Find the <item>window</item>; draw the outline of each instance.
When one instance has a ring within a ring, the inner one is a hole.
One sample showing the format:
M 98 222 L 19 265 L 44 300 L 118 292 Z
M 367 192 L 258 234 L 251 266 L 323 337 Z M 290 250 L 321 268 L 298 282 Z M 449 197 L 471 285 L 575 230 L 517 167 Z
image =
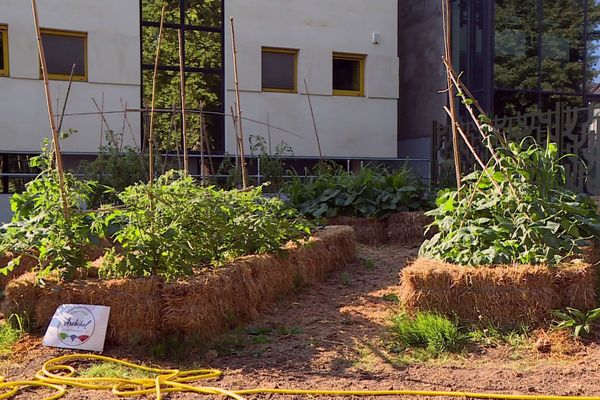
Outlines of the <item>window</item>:
M 334 53 L 333 56 L 333 94 L 339 96 L 364 96 L 365 56 L 352 54 Z
M 273 92 L 297 93 L 297 64 L 298 50 L 271 48 L 262 48 L 262 91 Z
M 9 76 L 9 69 L 8 48 L 8 27 L 5 25 L 0 25 L 0 76 Z
M 41 32 L 49 79 L 60 80 L 69 80 L 70 74 L 74 63 L 73 81 L 87 81 L 87 34 L 85 33 L 62 31 L 43 29 Z

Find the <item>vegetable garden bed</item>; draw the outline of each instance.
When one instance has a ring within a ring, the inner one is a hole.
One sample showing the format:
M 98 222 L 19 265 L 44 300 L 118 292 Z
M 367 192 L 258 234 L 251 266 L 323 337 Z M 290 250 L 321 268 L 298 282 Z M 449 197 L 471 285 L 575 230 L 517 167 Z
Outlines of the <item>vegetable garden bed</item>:
M 408 312 L 423 311 L 431 311 L 458 318 L 463 322 L 489 324 L 508 328 L 524 325 L 534 326 L 549 321 L 553 310 L 569 307 L 585 310 L 597 307 L 596 295 L 598 287 L 598 262 L 599 258 L 595 249 L 586 249 L 585 258 L 563 263 L 553 267 L 544 265 L 511 265 L 471 267 L 473 266 L 462 266 L 421 257 L 401 272 L 401 302 Z
M 388 218 L 380 219 L 343 216 L 327 219 L 328 225 L 344 225 L 351 226 L 355 229 L 356 240 L 361 243 L 369 245 L 391 244 L 402 245 L 418 245 L 422 243 L 425 238 L 425 227 L 430 223 L 432 219 L 425 216 L 423 212 L 419 211 L 393 213 Z
M 134 344 L 155 341 L 165 335 L 178 334 L 188 338 L 208 340 L 241 323 L 255 318 L 260 309 L 303 284 L 321 280 L 331 271 L 353 261 L 355 257 L 355 246 L 354 233 L 350 227 L 327 227 L 299 245 L 291 243 L 285 246 L 281 254 L 265 254 L 243 257 L 224 267 L 211 270 L 189 278 L 168 282 L 159 277 L 105 280 L 90 279 L 71 282 L 50 282 L 43 286 L 36 285 L 36 276 L 31 272 L 13 280 L 7 285 L 2 308 L 6 316 L 14 313 L 27 314 L 38 327 L 45 327 L 49 323 L 57 306 L 66 303 L 79 303 L 111 306 L 111 312 L 107 342 L 119 344 Z

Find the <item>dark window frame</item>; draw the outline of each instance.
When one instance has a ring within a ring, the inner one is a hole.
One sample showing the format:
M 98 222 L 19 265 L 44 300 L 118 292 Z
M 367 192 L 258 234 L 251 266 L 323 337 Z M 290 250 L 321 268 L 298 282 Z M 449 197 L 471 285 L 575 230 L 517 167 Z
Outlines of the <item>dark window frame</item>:
M 88 81 L 88 33 L 86 32 L 65 30 L 52 28 L 42 28 L 40 31 L 43 40 L 44 35 L 49 35 L 59 37 L 67 37 L 69 38 L 74 37 L 83 39 L 83 60 L 84 64 L 83 67 L 84 73 L 80 74 L 74 73 L 72 77 L 72 81 L 81 81 L 85 82 Z M 71 79 L 71 73 L 57 73 L 48 71 L 48 79 L 52 80 L 67 81 Z M 51 53 L 45 50 L 46 61 L 48 65 L 48 58 Z M 40 64 L 40 79 L 43 79 L 43 77 Z
M 299 50 L 297 49 L 281 48 L 265 46 L 261 48 L 261 88 L 263 92 L 288 93 L 298 93 L 298 74 Z M 293 57 L 293 88 L 287 88 L 271 86 L 264 86 L 264 72 L 265 74 L 264 55 L 265 53 L 276 54 L 282 54 L 289 55 Z
M 343 89 L 337 89 L 334 87 L 335 83 L 335 79 L 332 80 L 332 90 L 334 96 L 342 96 L 365 97 L 366 64 L 366 60 L 367 56 L 363 54 L 346 53 L 338 52 L 334 52 L 332 56 L 332 78 L 335 73 L 334 64 L 335 60 L 344 60 L 356 62 L 358 63 L 359 73 L 359 88 L 351 90 Z

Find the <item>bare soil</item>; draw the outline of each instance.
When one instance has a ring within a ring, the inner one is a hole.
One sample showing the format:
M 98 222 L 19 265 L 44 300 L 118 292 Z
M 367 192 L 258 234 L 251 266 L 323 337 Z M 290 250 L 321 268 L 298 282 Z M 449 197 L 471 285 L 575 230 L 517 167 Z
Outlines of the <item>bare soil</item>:
M 276 303 L 254 323 L 224 335 L 209 345 L 188 346 L 177 343 L 140 349 L 113 348 L 106 351 L 107 355 L 161 367 L 196 368 L 201 366 L 222 369 L 225 377 L 209 385 L 230 389 L 265 387 L 286 388 L 358 390 L 403 389 L 590 396 L 600 396 L 600 346 L 596 343 L 578 343 L 561 334 L 537 331 L 518 344 L 475 346 L 462 354 L 434 360 L 407 362 L 408 357 L 392 353 L 386 344 L 388 319 L 398 309 L 399 283 L 398 273 L 416 254 L 416 248 L 399 248 L 392 246 L 369 247 L 358 245 L 359 261 L 333 274 L 322 284 L 300 288 L 298 292 Z M 0 372 L 9 380 L 31 378 L 45 360 L 65 352 L 41 347 L 39 337 L 28 337 L 15 347 L 13 356 L 0 366 Z M 111 393 L 71 389 L 65 399 L 112 399 Z M 47 392 L 31 391 L 22 394 L 19 398 L 39 399 Z M 540 341 L 546 341 L 552 348 L 547 354 L 537 351 Z M 192 399 L 200 396 L 189 394 L 172 394 L 169 399 Z M 264 395 L 257 398 L 286 397 Z

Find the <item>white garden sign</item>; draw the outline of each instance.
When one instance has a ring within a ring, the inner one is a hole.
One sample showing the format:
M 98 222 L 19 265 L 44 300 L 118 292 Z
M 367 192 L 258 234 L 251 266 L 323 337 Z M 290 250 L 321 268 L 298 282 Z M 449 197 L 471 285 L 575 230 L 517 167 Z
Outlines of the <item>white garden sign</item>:
M 103 352 L 110 311 L 110 307 L 103 306 L 72 304 L 65 304 L 58 307 L 47 330 L 42 343 L 47 346 L 78 350 L 85 350 Z

